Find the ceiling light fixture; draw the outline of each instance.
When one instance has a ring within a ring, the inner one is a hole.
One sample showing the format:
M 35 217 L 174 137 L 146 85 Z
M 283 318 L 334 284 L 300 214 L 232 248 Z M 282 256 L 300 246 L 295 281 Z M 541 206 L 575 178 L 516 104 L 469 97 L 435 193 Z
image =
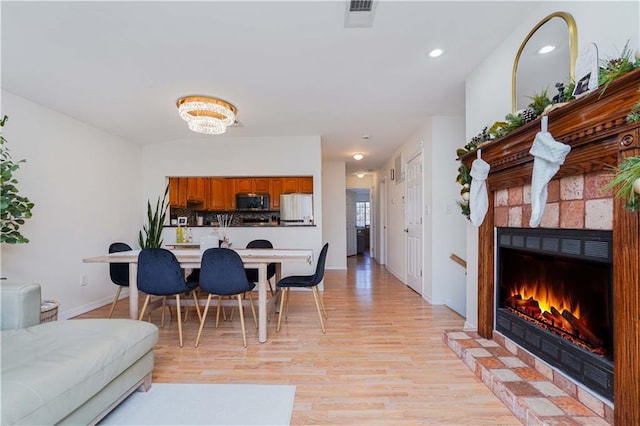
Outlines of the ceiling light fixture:
M 353 155 L 353 158 L 358 161 L 363 159 L 364 157 L 365 156 L 361 153 L 357 153 Z
M 358 172 L 357 174 L 356 172 L 356 176 L 361 179 L 366 175 L 362 172 Z
M 177 101 L 177 105 L 180 117 L 187 121 L 189 129 L 195 132 L 207 134 L 221 134 L 225 132 L 227 127 L 234 123 L 237 110 L 233 105 L 219 99 L 205 96 L 189 96 L 181 98 Z
M 438 48 L 436 49 L 435 49 L 430 52 L 429 51 L 429 56 L 433 58 L 441 56 L 443 54 L 443 50 Z
M 539 49 L 538 52 L 540 54 L 546 54 L 552 52 L 554 49 L 555 51 L 555 46 L 551 45 L 546 45 Z

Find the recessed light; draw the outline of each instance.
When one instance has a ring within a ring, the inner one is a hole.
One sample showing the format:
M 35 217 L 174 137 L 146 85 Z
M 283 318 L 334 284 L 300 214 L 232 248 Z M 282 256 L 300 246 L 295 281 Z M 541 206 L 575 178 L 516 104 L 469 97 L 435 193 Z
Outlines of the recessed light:
M 430 52 L 429 51 L 429 56 L 433 58 L 441 56 L 443 54 L 443 50 L 438 48 L 436 49 L 435 49 Z
M 555 46 L 551 45 L 546 45 L 539 49 L 538 52 L 540 54 L 546 54 L 552 52 L 554 49 L 555 51 Z
M 353 158 L 358 161 L 363 159 L 364 157 L 365 156 L 361 153 L 357 153 L 353 155 Z

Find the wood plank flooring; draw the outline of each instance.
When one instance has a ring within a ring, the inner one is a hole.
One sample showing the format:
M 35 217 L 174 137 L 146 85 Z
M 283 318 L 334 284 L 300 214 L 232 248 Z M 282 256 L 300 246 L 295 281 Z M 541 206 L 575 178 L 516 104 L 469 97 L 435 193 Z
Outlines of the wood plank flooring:
M 323 300 L 329 316 L 326 322 L 327 333 L 322 335 L 311 291 L 292 292 L 287 321 L 283 320 L 282 330 L 276 334 L 277 315 L 271 313 L 268 331 L 269 341 L 263 344 L 257 343 L 257 334 L 250 312 L 245 311 L 248 347 L 243 349 L 239 318 L 236 310 L 233 321 L 220 321 L 219 329 L 215 329 L 215 315 L 209 314 L 198 349 L 193 347 L 198 328 L 197 317 L 193 311 L 184 327 L 185 347 L 179 348 L 176 321 L 167 322 L 156 347 L 153 381 L 157 383 L 216 383 L 291 384 L 297 387 L 291 424 L 356 425 L 460 425 L 517 425 L 521 424 L 478 378 L 469 370 L 443 342 L 443 330 L 463 328 L 463 319 L 447 307 L 430 305 L 382 267 L 365 256 L 348 258 L 348 271 L 326 271 Z M 119 302 L 113 317 L 127 317 L 127 299 Z M 109 305 L 80 317 L 107 317 Z M 160 316 L 157 310 L 151 320 L 159 326 Z

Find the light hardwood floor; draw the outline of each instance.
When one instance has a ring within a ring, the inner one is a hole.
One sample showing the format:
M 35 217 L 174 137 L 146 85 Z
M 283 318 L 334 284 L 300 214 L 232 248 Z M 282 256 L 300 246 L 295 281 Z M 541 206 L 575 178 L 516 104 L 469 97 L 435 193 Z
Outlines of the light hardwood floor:
M 348 258 L 348 271 L 327 271 L 325 275 L 324 303 L 329 316 L 326 336 L 321 333 L 311 291 L 292 292 L 287 321 L 283 320 L 282 330 L 276 334 L 277 315 L 270 314 L 269 342 L 259 344 L 250 312 L 245 311 L 248 347 L 243 348 L 237 309 L 233 321 L 220 321 L 219 329 L 215 329 L 215 316 L 210 313 L 198 349 L 192 347 L 198 330 L 197 317 L 192 311 L 184 329 L 185 347 L 179 348 L 176 321 L 168 322 L 161 331 L 157 346 L 153 383 L 218 383 L 291 384 L 297 387 L 291 424 L 358 425 L 386 424 L 391 425 L 446 425 L 471 424 L 476 425 L 521 424 L 512 414 L 442 341 L 443 329 L 462 329 L 463 319 L 447 307 L 430 305 L 381 266 L 364 256 Z M 109 305 L 81 316 L 84 317 L 107 317 Z M 127 299 L 118 304 L 114 317 L 127 317 Z M 153 323 L 160 324 L 159 310 L 152 317 Z

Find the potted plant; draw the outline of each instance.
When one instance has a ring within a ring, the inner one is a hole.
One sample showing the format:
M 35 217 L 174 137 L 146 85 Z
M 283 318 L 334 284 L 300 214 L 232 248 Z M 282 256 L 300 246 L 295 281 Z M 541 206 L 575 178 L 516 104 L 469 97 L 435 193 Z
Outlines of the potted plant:
M 139 231 L 139 242 L 140 248 L 159 248 L 162 244 L 162 232 L 168 207 L 166 199 L 169 189 L 167 185 L 162 200 L 158 197 L 154 210 L 148 200 L 147 213 L 147 217 L 148 223 L 143 226 L 143 230 Z
M 20 195 L 17 186 L 18 182 L 14 174 L 26 160 L 22 160 L 14 162 L 6 145 L 7 142 L 0 132 L 1 179 L 1 224 L 0 243 L 19 244 L 30 242 L 19 230 L 20 226 L 24 224 L 26 219 L 31 218 L 34 204 L 26 197 Z M 5 114 L 0 123 L 0 128 L 4 126 L 8 118 Z

